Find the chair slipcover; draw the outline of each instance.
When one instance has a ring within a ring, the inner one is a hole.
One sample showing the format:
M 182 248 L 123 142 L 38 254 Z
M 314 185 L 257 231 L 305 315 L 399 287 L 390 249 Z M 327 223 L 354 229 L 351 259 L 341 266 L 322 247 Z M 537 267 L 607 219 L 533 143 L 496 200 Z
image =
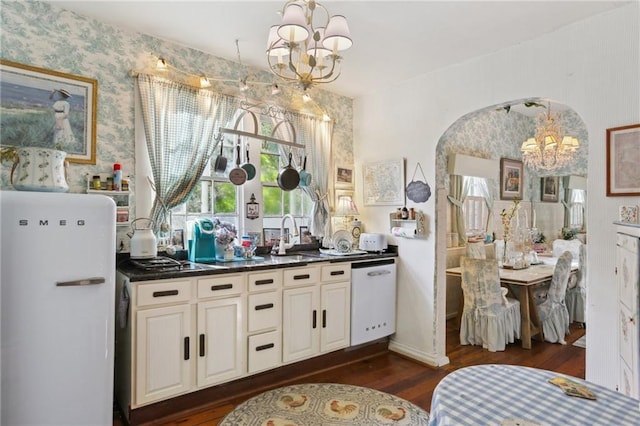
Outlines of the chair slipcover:
M 466 253 L 467 257 L 471 258 L 480 259 L 486 259 L 487 257 L 485 246 L 485 242 L 468 242 L 467 244 Z
M 461 257 L 462 286 L 464 298 L 464 306 L 461 320 L 460 333 L 460 341 L 462 345 L 480 345 L 492 352 L 503 351 L 507 343 L 513 343 L 520 335 L 521 323 L 520 304 L 517 300 L 504 297 L 501 289 L 497 261 L 493 259 L 476 259 Z
M 569 333 L 569 316 L 565 301 L 565 296 L 568 282 L 571 271 L 572 253 L 566 250 L 558 259 L 554 271 L 546 300 L 537 306 L 538 314 L 542 327 L 544 339 L 548 342 L 566 344 L 564 336 Z
M 575 322 L 586 323 L 586 245 L 582 244 L 579 248 L 579 255 L 578 270 L 576 274 L 576 281 L 575 286 L 571 286 L 571 282 L 568 287 L 566 294 L 566 305 L 568 310 L 570 322 Z
M 579 248 L 583 245 L 581 241 L 577 239 L 567 240 L 559 239 L 555 239 L 552 244 L 552 256 L 557 258 L 561 256 L 565 251 L 569 251 L 572 255 L 574 260 L 579 260 Z

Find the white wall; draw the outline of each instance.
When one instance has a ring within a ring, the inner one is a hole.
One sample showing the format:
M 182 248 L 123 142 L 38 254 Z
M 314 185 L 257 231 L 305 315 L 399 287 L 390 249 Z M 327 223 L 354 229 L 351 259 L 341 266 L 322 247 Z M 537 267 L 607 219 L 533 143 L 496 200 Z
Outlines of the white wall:
M 587 211 L 589 235 L 588 320 L 587 379 L 614 388 L 617 380 L 610 370 L 616 363 L 616 292 L 614 284 L 614 227 L 619 205 L 639 204 L 640 197 L 605 197 L 605 129 L 640 122 L 639 5 L 634 3 L 560 29 L 535 40 L 406 81 L 354 101 L 354 155 L 359 173 L 363 162 L 404 156 L 407 160 L 406 169 L 410 174 L 419 160 L 431 186 L 435 180 L 435 148 L 440 137 L 453 122 L 465 114 L 490 105 L 528 97 L 547 97 L 572 107 L 586 123 L 590 142 L 588 176 L 588 204 Z M 445 209 L 442 187 L 427 203 L 411 205 L 428 213 L 429 233 L 426 240 L 397 240 L 400 256 L 398 330 L 391 344 L 393 349 L 434 365 L 446 362 L 444 335 L 445 320 L 444 237 L 446 223 L 439 221 L 436 225 L 436 209 Z M 389 232 L 388 214 L 392 207 L 365 207 L 360 198 L 362 218 L 368 232 Z M 356 192 L 362 197 L 361 180 L 356 179 Z

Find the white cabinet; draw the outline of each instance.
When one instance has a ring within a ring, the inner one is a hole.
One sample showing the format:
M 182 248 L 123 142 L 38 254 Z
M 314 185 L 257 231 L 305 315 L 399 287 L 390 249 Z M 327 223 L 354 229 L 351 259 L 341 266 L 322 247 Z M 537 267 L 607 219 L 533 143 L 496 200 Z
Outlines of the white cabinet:
M 616 282 L 618 290 L 618 306 L 619 312 L 618 316 L 619 368 L 618 390 L 627 395 L 636 398 L 640 397 L 640 358 L 639 343 L 640 331 L 638 313 L 640 306 L 639 294 L 640 280 L 640 225 L 618 224 L 616 240 Z
M 292 268 L 288 270 L 290 279 L 284 281 L 283 300 L 283 362 L 287 363 L 304 359 L 323 353 L 343 348 L 349 346 L 350 318 L 350 263 L 340 263 L 317 266 L 311 266 L 299 268 Z
M 144 285 L 137 294 L 138 307 L 145 308 L 135 312 L 135 344 L 136 352 L 134 360 L 136 382 L 135 400 L 138 405 L 160 400 L 186 392 L 191 388 L 191 362 L 192 344 L 190 340 L 191 326 L 190 285 L 189 281 L 167 281 Z
M 281 317 L 282 308 L 281 301 L 281 289 L 283 277 L 282 270 L 277 270 L 248 273 L 248 288 L 249 292 L 247 306 L 247 351 L 248 373 L 251 374 L 268 369 L 278 367 L 281 363 L 282 346 Z
M 246 274 L 238 273 L 183 279 L 148 281 L 130 283 L 124 275 L 118 273 L 117 290 L 120 297 L 125 287 L 130 297 L 130 305 L 125 327 L 118 327 L 116 334 L 116 391 L 121 406 L 135 408 L 199 389 L 239 378 L 246 374 L 245 316 L 246 286 Z

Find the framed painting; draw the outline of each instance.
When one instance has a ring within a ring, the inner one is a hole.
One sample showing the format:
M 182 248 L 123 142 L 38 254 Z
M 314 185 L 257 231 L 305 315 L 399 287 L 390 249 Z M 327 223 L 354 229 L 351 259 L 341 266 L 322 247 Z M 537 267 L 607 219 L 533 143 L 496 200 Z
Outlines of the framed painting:
M 345 188 L 345 189 L 354 187 L 354 171 L 351 166 L 337 165 L 335 172 L 335 187 L 338 188 Z
M 313 242 L 312 238 L 311 233 L 308 226 L 300 226 L 299 229 L 300 240 L 300 244 L 310 244 Z
M 280 236 L 280 228 L 263 228 L 264 240 L 264 245 L 270 247 L 279 244 Z M 289 237 L 288 239 L 289 232 L 289 228 L 284 228 L 285 243 L 288 243 Z
M 0 59 L 0 134 L 2 145 L 20 147 L 35 147 L 61 150 L 67 153 L 67 160 L 74 163 L 96 164 L 96 124 L 97 80 L 31 66 Z
M 636 124 L 613 128 L 606 129 L 606 196 L 636 196 L 640 195 L 640 174 L 638 170 L 638 164 L 640 164 L 640 124 Z
M 541 178 L 541 201 L 546 202 L 559 202 L 559 176 L 548 176 Z
M 405 204 L 404 191 L 405 187 L 404 158 L 366 163 L 363 166 L 363 175 L 364 205 L 390 205 L 401 206 Z
M 523 194 L 523 162 L 521 161 L 504 158 L 501 158 L 500 165 L 500 198 L 503 200 L 516 200 L 514 199 L 522 200 Z
M 252 240 L 254 245 L 257 246 L 261 246 L 263 245 L 262 236 L 262 232 L 260 232 L 250 231 L 246 233 L 251 239 Z

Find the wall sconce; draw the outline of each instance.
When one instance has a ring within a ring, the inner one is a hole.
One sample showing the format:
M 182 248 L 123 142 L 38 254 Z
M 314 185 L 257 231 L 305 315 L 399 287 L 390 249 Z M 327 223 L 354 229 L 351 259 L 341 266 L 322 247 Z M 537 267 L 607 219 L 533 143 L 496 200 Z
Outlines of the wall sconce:
M 165 71 L 168 69 L 168 65 L 166 61 L 163 57 L 158 57 L 156 65 L 156 69 L 159 71 Z
M 256 202 L 256 199 L 254 193 L 252 193 L 250 199 L 250 200 L 246 205 L 246 217 L 251 220 L 256 219 L 259 217 L 259 203 Z

